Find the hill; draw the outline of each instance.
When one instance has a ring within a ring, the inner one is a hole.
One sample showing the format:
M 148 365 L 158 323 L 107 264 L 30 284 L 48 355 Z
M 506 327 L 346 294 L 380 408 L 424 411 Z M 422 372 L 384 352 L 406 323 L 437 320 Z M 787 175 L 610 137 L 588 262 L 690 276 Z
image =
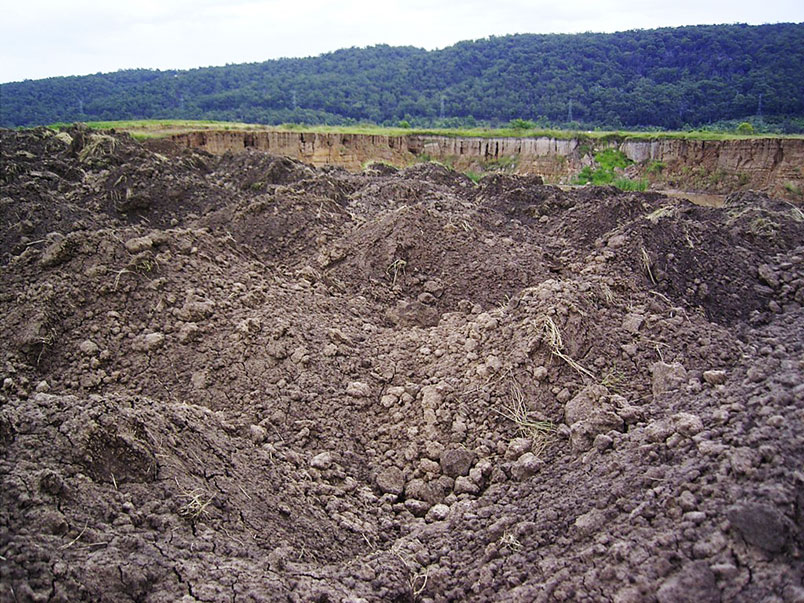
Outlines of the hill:
M 138 70 L 10 83 L 0 85 L 0 126 L 26 126 L 63 121 L 156 118 L 211 119 L 273 123 L 294 122 L 344 124 L 365 121 L 391 125 L 403 120 L 418 125 L 471 125 L 478 122 L 497 124 L 521 117 L 543 125 L 573 122 L 586 126 L 678 128 L 759 115 L 778 122 L 804 116 L 804 24 L 777 24 L 757 26 L 735 25 L 696 26 L 602 34 L 515 35 L 462 42 L 442 50 L 428 51 L 411 47 L 381 46 L 345 49 L 311 58 L 289 59 L 179 71 Z

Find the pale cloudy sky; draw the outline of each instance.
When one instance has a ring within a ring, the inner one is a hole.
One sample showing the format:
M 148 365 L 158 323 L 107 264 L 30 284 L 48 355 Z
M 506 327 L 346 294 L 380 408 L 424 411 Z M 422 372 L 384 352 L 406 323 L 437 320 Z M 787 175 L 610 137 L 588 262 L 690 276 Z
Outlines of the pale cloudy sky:
M 430 49 L 442 48 L 463 40 L 515 33 L 540 33 L 611 32 L 638 28 L 738 22 L 754 24 L 804 21 L 803 0 L 595 0 L 382 0 L 227 0 L 2 0 L 0 15 L 0 82 L 114 71 L 129 68 L 176 69 L 259 61 L 282 57 L 312 56 L 346 47 L 380 44 L 409 45 Z

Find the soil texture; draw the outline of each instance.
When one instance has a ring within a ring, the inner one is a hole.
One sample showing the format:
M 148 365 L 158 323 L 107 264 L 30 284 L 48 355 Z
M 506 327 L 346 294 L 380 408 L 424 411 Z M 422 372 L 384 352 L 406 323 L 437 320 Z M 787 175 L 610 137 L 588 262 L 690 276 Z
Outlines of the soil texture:
M 748 191 L 729 195 L 722 208 L 699 207 L 683 199 L 594 187 L 563 191 L 532 176 L 489 175 L 478 183 L 435 163 L 401 170 L 377 163 L 356 174 L 253 151 L 219 156 L 164 145 L 157 154 L 124 135 L 75 129 L 57 134 L 49 130 L 0 131 L 0 351 L 0 601 L 596 601 L 631 602 L 804 601 L 804 213 L 785 201 Z

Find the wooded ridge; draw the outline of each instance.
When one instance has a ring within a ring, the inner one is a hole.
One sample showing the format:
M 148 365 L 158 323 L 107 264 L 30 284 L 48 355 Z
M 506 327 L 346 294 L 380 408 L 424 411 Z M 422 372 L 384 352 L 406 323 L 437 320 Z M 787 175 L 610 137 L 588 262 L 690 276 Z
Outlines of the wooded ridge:
M 172 71 L 138 70 L 0 84 L 0 125 L 8 127 L 91 120 L 161 118 L 236 120 L 260 123 L 350 124 L 365 121 L 386 125 L 411 124 L 416 126 L 498 124 L 521 118 L 543 126 L 566 124 L 585 126 L 677 129 L 725 120 L 745 119 L 759 116 L 793 132 L 804 116 L 804 23 L 796 24 L 695 26 L 603 34 L 522 34 L 462 42 L 448 48 L 431 51 L 410 47 L 377 46 L 345 49 L 315 57 Z

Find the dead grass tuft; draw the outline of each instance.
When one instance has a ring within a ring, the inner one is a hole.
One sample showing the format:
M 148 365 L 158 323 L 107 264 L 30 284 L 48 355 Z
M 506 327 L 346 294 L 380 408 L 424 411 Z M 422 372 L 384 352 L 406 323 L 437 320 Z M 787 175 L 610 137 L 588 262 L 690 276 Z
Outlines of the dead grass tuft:
M 510 398 L 508 404 L 501 409 L 492 409 L 499 415 L 511 421 L 516 425 L 519 435 L 532 439 L 531 452 L 538 457 L 546 449 L 555 431 L 555 425 L 549 421 L 538 420 L 531 418 L 531 412 L 526 404 L 524 394 L 518 383 L 512 381 L 510 387 Z
M 542 337 L 550 349 L 552 354 L 565 362 L 576 371 L 589 377 L 595 380 L 595 375 L 589 370 L 585 368 L 569 356 L 564 353 L 564 344 L 559 330 L 552 317 L 542 314 L 536 318 L 537 326 L 541 332 Z
M 187 501 L 178 509 L 178 514 L 183 517 L 192 521 L 196 520 L 202 516 L 206 515 L 206 510 L 208 506 L 214 499 L 214 495 L 204 490 L 200 489 L 186 493 L 181 497 Z

